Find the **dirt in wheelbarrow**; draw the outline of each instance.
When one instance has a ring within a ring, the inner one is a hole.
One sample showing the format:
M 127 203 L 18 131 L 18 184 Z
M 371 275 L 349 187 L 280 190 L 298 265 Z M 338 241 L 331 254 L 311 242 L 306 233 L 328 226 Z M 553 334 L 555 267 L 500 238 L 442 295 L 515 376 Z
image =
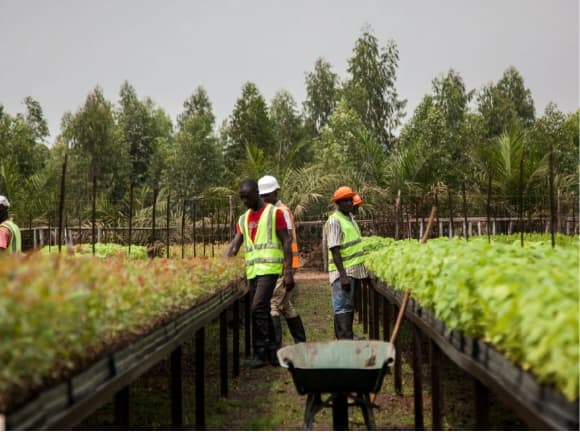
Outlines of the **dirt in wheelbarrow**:
M 229 379 L 228 397 L 220 396 L 219 365 L 217 351 L 219 332 L 218 327 L 206 329 L 206 351 L 216 350 L 216 355 L 207 357 L 216 359 L 215 364 L 206 360 L 206 430 L 299 430 L 304 428 L 304 416 L 306 397 L 298 394 L 289 371 L 285 368 L 269 366 L 255 370 L 242 366 L 239 378 Z M 378 430 L 416 430 L 413 393 L 413 378 L 411 366 L 412 331 L 404 324 L 399 334 L 400 345 L 398 354 L 402 359 L 402 394 L 395 393 L 393 373 L 386 375 L 381 391 L 376 397 L 375 422 Z M 171 409 L 169 399 L 169 361 L 163 361 L 131 386 L 131 425 L 141 429 L 167 429 L 171 423 Z M 296 275 L 297 293 L 294 303 L 303 320 L 309 342 L 334 341 L 333 320 L 328 279 L 325 273 L 301 270 Z M 446 430 L 458 430 L 475 429 L 475 408 L 473 400 L 473 381 L 454 365 L 443 360 L 442 371 L 443 392 L 442 428 Z M 186 345 L 184 351 L 184 400 L 184 429 L 195 428 L 195 387 L 193 346 Z M 490 409 L 491 429 L 525 429 L 522 424 L 492 396 Z M 108 404 L 86 419 L 78 429 L 114 429 L 112 404 Z M 423 408 L 424 428 L 431 429 L 431 399 L 429 383 L 428 349 L 425 345 L 423 366 Z M 313 430 L 332 430 L 332 408 L 323 408 L 314 418 Z M 353 406 L 348 408 L 349 430 L 365 430 L 366 426 L 360 408 Z M 355 337 L 368 338 L 359 317 L 355 316 Z M 283 344 L 290 344 L 292 339 L 284 322 Z

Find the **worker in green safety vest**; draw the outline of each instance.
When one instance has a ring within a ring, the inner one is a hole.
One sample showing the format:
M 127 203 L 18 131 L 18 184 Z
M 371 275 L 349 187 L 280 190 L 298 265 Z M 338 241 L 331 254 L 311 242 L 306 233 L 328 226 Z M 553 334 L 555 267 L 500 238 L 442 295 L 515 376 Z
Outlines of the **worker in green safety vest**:
M 236 255 L 243 243 L 245 248 L 245 267 L 246 277 L 249 283 L 252 296 L 251 312 L 252 316 L 252 343 L 254 355 L 248 365 L 252 368 L 258 368 L 271 364 L 276 364 L 273 358 L 276 354 L 275 350 L 270 350 L 275 337 L 270 311 L 270 303 L 277 279 L 282 275 L 287 292 L 292 290 L 294 286 L 294 281 L 292 269 L 292 253 L 291 246 L 292 240 L 282 211 L 271 204 L 265 202 L 259 195 L 257 181 L 248 178 L 240 183 L 239 195 L 248 210 L 239 218 L 234 239 L 224 253 L 228 257 Z
M 6 196 L 0 195 L 0 255 L 8 253 L 14 253 L 21 252 L 21 235 L 19 227 L 9 218 L 9 212 L 10 204 Z
M 342 186 L 335 191 L 331 201 L 336 204 L 336 209 L 329 217 L 324 227 L 324 234 L 327 251 L 329 280 L 332 288 L 332 300 L 335 334 L 337 339 L 354 339 L 353 327 L 355 298 L 355 291 L 359 281 L 369 276 L 363 264 L 364 251 L 362 246 L 360 230 L 352 215 L 353 207 L 353 199 L 356 194 L 350 187 Z

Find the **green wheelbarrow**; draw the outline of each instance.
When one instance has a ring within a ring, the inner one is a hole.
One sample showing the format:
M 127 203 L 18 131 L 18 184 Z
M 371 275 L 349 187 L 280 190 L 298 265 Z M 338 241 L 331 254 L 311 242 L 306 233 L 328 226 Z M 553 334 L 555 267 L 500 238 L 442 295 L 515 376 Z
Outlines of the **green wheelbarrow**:
M 372 340 L 340 340 L 331 342 L 311 343 L 301 343 L 284 347 L 277 352 L 280 365 L 289 369 L 298 393 L 307 397 L 304 419 L 304 428 L 311 429 L 317 412 L 326 407 L 332 407 L 333 430 L 348 430 L 348 406 L 360 406 L 368 429 L 376 429 L 372 410 L 374 406 L 369 394 L 379 392 L 385 375 L 395 358 L 395 349 L 392 343 Z M 329 397 L 323 402 L 321 394 L 330 393 Z M 349 405 L 348 398 L 353 400 Z

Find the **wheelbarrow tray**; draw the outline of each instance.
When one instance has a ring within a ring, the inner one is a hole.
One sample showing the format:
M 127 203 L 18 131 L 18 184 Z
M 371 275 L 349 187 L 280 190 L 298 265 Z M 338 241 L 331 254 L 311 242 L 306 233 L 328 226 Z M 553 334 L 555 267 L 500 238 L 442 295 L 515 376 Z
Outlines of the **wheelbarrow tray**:
M 395 357 L 395 349 L 391 343 L 379 341 L 367 341 L 339 340 L 339 341 L 316 343 L 301 343 L 281 348 L 277 353 L 280 365 L 289 369 L 298 393 L 302 395 L 313 393 L 346 393 L 357 392 L 366 393 L 371 392 L 375 393 L 380 390 L 384 376 Z

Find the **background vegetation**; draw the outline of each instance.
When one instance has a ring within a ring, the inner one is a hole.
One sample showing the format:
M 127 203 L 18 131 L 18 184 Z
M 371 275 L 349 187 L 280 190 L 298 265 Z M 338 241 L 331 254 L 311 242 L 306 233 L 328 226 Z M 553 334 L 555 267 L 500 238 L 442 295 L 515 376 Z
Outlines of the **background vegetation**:
M 82 107 L 63 114 L 59 135 L 47 146 L 48 128 L 40 104 L 29 96 L 24 101 L 25 113 L 10 114 L 0 108 L 0 193 L 8 196 L 13 204 L 12 215 L 20 225 L 39 225 L 57 219 L 63 165 L 66 159 L 66 198 L 63 212 L 85 222 L 94 211 L 101 226 L 113 226 L 132 215 L 135 224 L 150 224 L 151 210 L 164 203 L 174 219 L 189 213 L 194 199 L 218 199 L 237 194 L 237 184 L 242 178 L 273 174 L 281 181 L 283 198 L 294 210 L 298 219 L 318 218 L 327 208 L 329 196 L 336 187 L 346 183 L 363 194 L 366 212 L 383 210 L 388 202 L 394 202 L 399 191 L 407 202 L 419 204 L 434 191 L 466 191 L 471 208 L 484 214 L 486 196 L 493 196 L 494 206 L 504 214 L 517 214 L 518 206 L 528 214 L 548 209 L 548 167 L 552 148 L 556 191 L 563 199 L 565 212 L 576 206 L 578 175 L 579 111 L 566 114 L 550 103 L 542 114 L 536 114 L 533 98 L 518 70 L 510 65 L 499 79 L 479 89 L 467 89 L 461 75 L 453 69 L 432 79 L 432 88 L 404 124 L 406 101 L 397 93 L 398 46 L 391 40 L 382 45 L 371 29 L 364 29 L 354 45 L 345 77 L 339 76 L 328 61 L 320 57 L 305 75 L 306 99 L 300 104 L 284 89 L 267 102 L 253 82 L 245 83 L 229 117 L 217 126 L 210 97 L 200 85 L 184 100 L 183 109 L 175 121 L 150 98 L 142 98 L 128 81 L 120 87 L 118 101 L 107 101 L 98 85 L 89 93 Z M 528 198 L 519 205 L 520 191 Z

